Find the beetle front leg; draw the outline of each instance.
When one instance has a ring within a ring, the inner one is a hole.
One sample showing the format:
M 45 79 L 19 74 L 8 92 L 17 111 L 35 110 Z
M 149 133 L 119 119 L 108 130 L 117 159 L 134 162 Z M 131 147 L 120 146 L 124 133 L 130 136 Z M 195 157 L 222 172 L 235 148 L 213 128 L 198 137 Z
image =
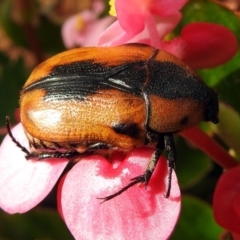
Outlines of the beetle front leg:
M 145 174 L 136 177 L 132 179 L 130 183 L 117 192 L 113 194 L 103 198 L 98 198 L 103 200 L 103 202 L 107 201 L 119 195 L 134 185 L 138 183 L 145 183 L 146 188 L 147 186 L 149 181 L 154 171 L 160 157 L 163 151 L 169 152 L 168 153 L 168 166 L 169 170 L 168 175 L 168 184 L 166 194 L 165 196 L 167 199 L 170 195 L 171 187 L 172 171 L 175 170 L 176 162 L 176 153 L 173 136 L 172 134 L 166 134 L 162 135 L 159 135 L 158 144 L 157 142 L 156 148 L 149 161 L 147 168 L 144 173 Z
M 130 180 L 133 181 L 138 181 L 138 183 L 145 183 L 145 187 L 147 188 L 147 186 L 152 175 L 154 171 L 158 161 L 162 153 L 165 149 L 165 143 L 164 138 L 165 136 L 160 135 L 157 143 L 156 148 L 149 161 L 146 169 L 143 175 L 138 176 Z
M 173 135 L 174 134 L 168 134 L 160 135 L 159 138 L 156 148 L 155 152 L 152 155 L 149 162 L 146 170 L 142 177 L 144 177 L 144 181 L 146 188 L 147 186 L 149 181 L 154 171 L 158 161 L 163 151 L 166 151 L 168 154 L 168 170 L 169 168 L 168 177 L 168 182 L 167 189 L 165 197 L 167 198 L 170 196 L 171 186 L 172 175 L 172 171 L 176 169 L 176 152 Z M 138 178 L 138 177 L 135 178 L 131 180 L 134 180 Z
M 159 135 L 158 143 L 157 143 L 155 152 L 152 155 L 148 164 L 147 168 L 145 172 L 142 176 L 137 177 L 131 180 L 135 180 L 140 177 L 144 177 L 144 181 L 146 188 L 147 186 L 149 181 L 154 171 L 160 157 L 163 151 L 166 151 L 168 154 L 168 170 L 169 168 L 168 176 L 168 180 L 167 189 L 165 197 L 167 198 L 170 196 L 171 186 L 172 175 L 172 171 L 176 169 L 176 152 L 174 140 L 173 135 L 172 133 L 168 133 L 170 134 Z

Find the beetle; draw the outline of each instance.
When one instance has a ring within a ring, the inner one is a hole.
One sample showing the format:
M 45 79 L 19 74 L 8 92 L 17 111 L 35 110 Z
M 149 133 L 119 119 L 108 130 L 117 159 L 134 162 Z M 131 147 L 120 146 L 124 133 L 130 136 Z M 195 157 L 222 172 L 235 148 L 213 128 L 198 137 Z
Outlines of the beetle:
M 30 145 L 30 151 L 20 145 L 12 135 L 8 124 L 8 131 L 13 140 L 26 154 L 27 159 L 63 158 L 74 159 L 86 154 L 98 151 L 120 149 L 126 151 L 147 144 L 156 143 L 155 150 L 143 174 L 132 179 L 129 184 L 112 195 L 105 197 L 102 201 L 107 201 L 120 194 L 135 184 L 140 183 L 148 184 L 159 158 L 163 151 L 168 152 L 168 165 L 169 169 L 168 184 L 165 197 L 169 197 L 171 186 L 171 176 L 176 164 L 176 152 L 174 144 L 173 134 L 184 129 L 195 125 L 201 121 L 211 121 L 218 124 L 218 95 L 210 88 L 195 74 L 193 70 L 171 54 L 144 44 L 133 43 L 114 47 L 88 47 L 69 50 L 52 57 L 39 65 L 35 68 L 23 87 L 20 97 L 20 115 L 22 124 Z

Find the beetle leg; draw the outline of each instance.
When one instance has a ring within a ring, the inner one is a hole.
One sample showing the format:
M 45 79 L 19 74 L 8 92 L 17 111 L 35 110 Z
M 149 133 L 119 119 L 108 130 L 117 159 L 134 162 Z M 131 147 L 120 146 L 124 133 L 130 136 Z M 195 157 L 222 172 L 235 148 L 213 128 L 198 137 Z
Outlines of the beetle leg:
M 28 155 L 31 153 L 17 141 L 14 137 L 11 130 L 10 125 L 10 117 L 8 116 L 6 116 L 6 123 L 7 131 L 11 139 L 17 146 L 19 148 L 25 153 Z
M 65 158 L 69 160 L 72 158 L 73 158 L 84 155 L 76 151 L 72 151 L 66 152 L 54 151 L 56 152 L 32 152 L 26 155 L 26 159 L 29 160 L 31 159 L 42 160 L 50 158 Z
M 131 179 L 131 182 L 126 186 L 117 192 L 111 195 L 101 198 L 97 198 L 103 200 L 102 203 L 111 199 L 119 195 L 131 187 L 138 183 L 145 183 L 145 187 L 147 187 L 149 181 L 154 171 L 158 161 L 163 151 L 169 152 L 168 153 L 168 166 L 169 170 L 168 175 L 168 184 L 166 193 L 165 197 L 167 198 L 170 196 L 171 184 L 172 175 L 172 171 L 175 170 L 176 162 L 176 153 L 173 136 L 172 134 L 166 134 L 162 135 L 159 135 L 158 143 L 157 143 L 155 152 L 152 155 L 149 161 L 147 168 L 144 173 L 144 174 Z
M 26 159 L 34 159 L 41 160 L 49 158 L 66 158 L 69 160 L 76 158 L 76 157 L 88 155 L 95 150 L 109 149 L 110 147 L 110 145 L 103 143 L 96 143 L 89 146 L 88 147 L 86 152 L 82 153 L 81 153 L 77 151 L 73 151 L 63 152 L 59 151 L 49 152 L 36 152 L 28 153 L 26 157 Z
M 167 199 L 170 195 L 171 185 L 172 175 L 172 171 L 175 170 L 176 170 L 176 152 L 173 135 L 171 134 L 166 134 L 164 137 L 164 141 L 165 151 L 168 152 L 168 166 L 169 170 L 168 177 L 168 184 L 167 191 L 165 196 Z
M 156 148 L 155 152 L 152 155 L 150 159 L 146 170 L 143 175 L 140 175 L 136 177 L 132 178 L 130 183 L 117 192 L 113 194 L 102 198 L 97 198 L 104 200 L 100 203 L 102 203 L 111 199 L 119 195 L 128 189 L 136 184 L 141 183 L 145 183 L 146 188 L 151 177 L 159 158 L 161 154 L 164 150 L 164 140 L 163 136 L 159 136 L 159 139 Z

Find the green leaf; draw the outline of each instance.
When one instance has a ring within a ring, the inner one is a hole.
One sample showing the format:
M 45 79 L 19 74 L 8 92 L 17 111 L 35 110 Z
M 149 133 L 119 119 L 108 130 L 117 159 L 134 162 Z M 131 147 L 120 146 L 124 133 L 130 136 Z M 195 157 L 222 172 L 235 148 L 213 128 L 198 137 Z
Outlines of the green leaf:
M 62 219 L 60 217 L 58 213 L 50 209 L 37 207 L 39 208 L 30 211 L 24 214 L 18 214 L 10 215 L 1 211 L 0 214 L 0 239 L 32 239 L 65 240 L 73 240 L 73 238 Z
M 182 208 L 179 220 L 173 233 L 169 240 L 177 240 L 181 239 L 190 240 L 194 239 L 195 240 L 207 240 L 218 239 L 219 236 L 222 230 L 215 222 L 210 205 L 196 198 L 189 196 L 184 196 L 182 199 Z
M 240 156 L 240 150 L 239 146 L 240 140 L 240 117 L 239 113 L 234 110 L 231 106 L 220 103 L 220 110 L 219 115 L 220 123 L 216 125 L 212 126 L 215 130 L 215 131 L 220 137 L 229 147 L 229 148 L 234 150 L 237 155 Z
M 178 159 L 177 162 L 177 168 L 176 170 L 178 178 L 179 183 L 182 189 L 188 188 L 198 182 L 208 174 L 212 168 L 212 163 L 210 159 L 201 151 L 194 147 L 187 144 L 184 139 L 180 138 L 177 138 L 176 144 L 177 154 Z

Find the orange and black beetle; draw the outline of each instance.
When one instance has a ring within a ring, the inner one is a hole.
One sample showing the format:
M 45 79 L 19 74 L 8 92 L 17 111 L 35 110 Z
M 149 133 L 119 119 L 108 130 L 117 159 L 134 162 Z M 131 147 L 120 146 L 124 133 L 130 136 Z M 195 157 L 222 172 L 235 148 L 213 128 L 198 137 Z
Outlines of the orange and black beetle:
M 218 123 L 218 103 L 217 94 L 195 75 L 193 71 L 178 59 L 170 54 L 143 44 L 127 44 L 122 46 L 112 47 L 95 47 L 74 49 L 59 54 L 49 59 L 36 67 L 24 86 L 20 98 L 21 120 L 32 150 L 29 152 L 12 137 L 13 141 L 27 154 L 26 159 L 35 158 L 40 159 L 57 157 L 64 158 L 73 158 L 102 149 L 122 149 L 127 150 L 156 141 L 156 149 L 151 158 L 144 174 L 132 179 L 129 185 L 114 194 L 104 198 L 104 202 L 118 195 L 134 184 L 143 182 L 147 185 L 162 152 L 168 151 L 169 177 L 169 182 L 166 196 L 168 197 L 170 193 L 172 171 L 175 167 L 175 148 L 172 134 L 176 132 L 196 124 L 203 120 Z

